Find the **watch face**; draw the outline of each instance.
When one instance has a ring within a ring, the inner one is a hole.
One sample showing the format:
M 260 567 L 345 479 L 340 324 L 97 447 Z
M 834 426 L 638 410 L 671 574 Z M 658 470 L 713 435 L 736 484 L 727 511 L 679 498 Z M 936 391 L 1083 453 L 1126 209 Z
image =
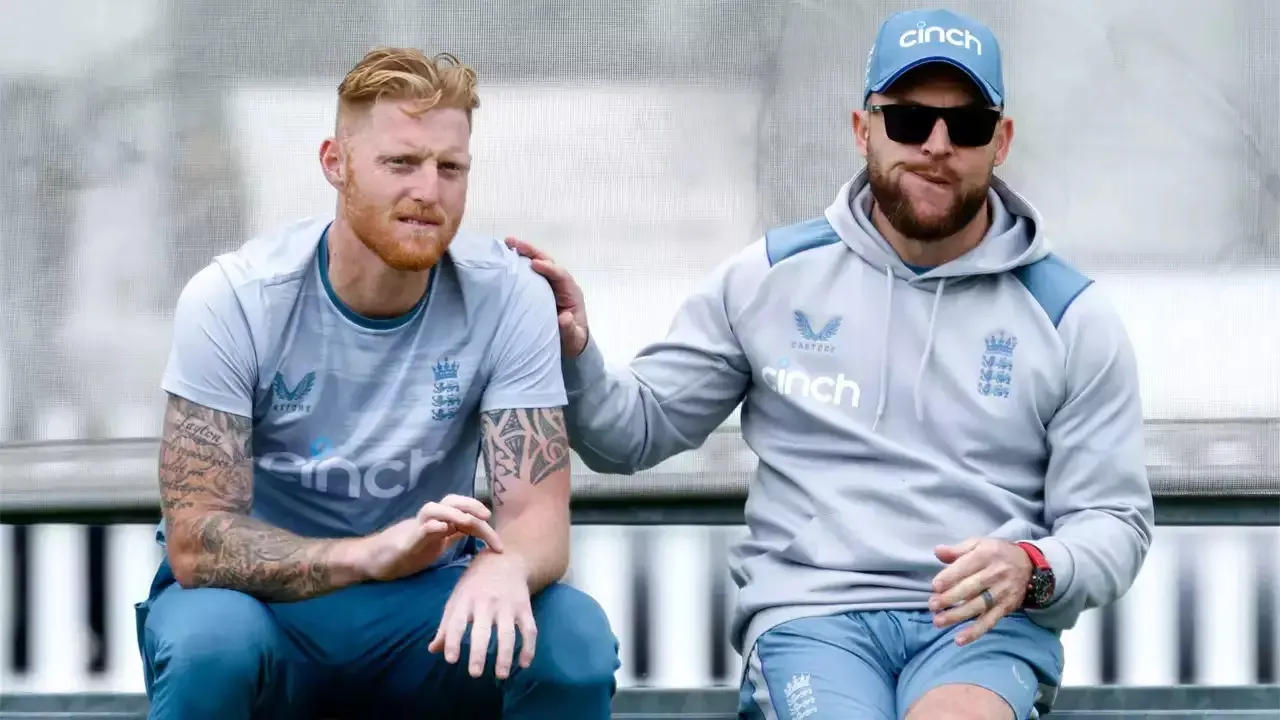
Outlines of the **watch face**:
M 1054 577 L 1051 571 L 1037 569 L 1032 575 L 1029 585 L 1026 604 L 1034 608 L 1043 607 L 1051 601 L 1054 591 Z

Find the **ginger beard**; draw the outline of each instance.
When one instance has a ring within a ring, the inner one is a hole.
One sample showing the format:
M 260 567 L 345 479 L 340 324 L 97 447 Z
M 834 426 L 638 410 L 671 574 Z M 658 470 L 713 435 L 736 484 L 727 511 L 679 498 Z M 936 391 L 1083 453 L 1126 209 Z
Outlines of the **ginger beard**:
M 938 241 L 954 235 L 971 222 L 984 205 L 991 182 L 993 167 L 988 169 L 981 181 L 966 183 L 947 170 L 924 165 L 918 166 L 901 164 L 887 169 L 870 144 L 868 150 L 868 166 L 869 182 L 874 200 L 894 228 L 908 238 L 921 241 Z M 908 189 L 903 187 L 903 182 L 927 182 L 907 176 L 911 170 L 944 177 L 950 182 L 939 187 L 950 191 L 952 197 L 945 207 L 937 209 L 927 207 L 923 201 L 914 202 Z
M 394 270 L 420 272 L 432 268 L 445 253 L 460 224 L 460 218 L 450 218 L 438 202 L 428 206 L 405 198 L 389 208 L 363 193 L 357 180 L 349 155 L 346 164 L 346 183 L 341 194 L 343 211 L 346 219 L 356 237 L 385 263 Z M 419 219 L 433 224 L 417 226 L 401 220 L 407 218 Z

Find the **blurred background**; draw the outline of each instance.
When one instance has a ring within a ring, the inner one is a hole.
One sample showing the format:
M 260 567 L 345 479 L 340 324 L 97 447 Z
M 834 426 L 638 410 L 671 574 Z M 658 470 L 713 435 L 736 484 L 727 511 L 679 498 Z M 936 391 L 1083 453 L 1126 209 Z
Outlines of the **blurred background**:
M 515 0 L 485 7 L 469 2 L 285 0 L 45 0 L 6 4 L 0 33 L 0 355 L 0 473 L 10 511 L 69 494 L 111 500 L 154 489 L 67 467 L 103 467 L 134 439 L 158 436 L 172 306 L 184 282 L 213 257 L 286 220 L 333 213 L 333 193 L 317 168 L 317 148 L 332 126 L 337 83 L 368 48 L 389 43 L 455 53 L 480 75 L 481 106 L 474 118 L 472 182 L 464 228 L 532 240 L 572 270 L 586 290 L 595 338 L 616 363 L 663 335 L 679 301 L 705 271 L 771 227 L 817 216 L 859 166 L 848 115 L 860 102 L 864 61 L 877 26 L 888 13 L 921 5 L 898 1 Z M 1017 130 L 1011 158 L 1000 174 L 1043 211 L 1055 250 L 1096 279 L 1122 314 L 1136 349 L 1147 418 L 1182 428 L 1163 452 L 1220 468 L 1277 468 L 1280 397 L 1280 3 L 1269 0 L 938 1 L 989 23 L 1003 42 L 1009 110 Z M 1277 682 L 1280 659 L 1280 535 L 1275 528 L 1161 527 L 1138 584 L 1116 607 L 1088 613 L 1066 638 L 1068 683 Z M 144 598 L 158 556 L 149 525 L 4 524 L 0 526 L 0 685 L 5 691 L 142 690 L 131 603 Z M 727 645 L 725 613 L 733 599 L 723 554 L 740 527 L 576 527 L 572 580 L 600 599 L 623 643 L 623 685 L 738 684 L 738 659 Z M 702 460 L 673 459 L 668 475 L 692 477 L 713 461 L 746 478 L 753 460 L 740 443 Z M 68 459 L 22 469 L 31 452 L 65 446 Z M 132 457 L 134 477 L 154 476 L 154 456 Z

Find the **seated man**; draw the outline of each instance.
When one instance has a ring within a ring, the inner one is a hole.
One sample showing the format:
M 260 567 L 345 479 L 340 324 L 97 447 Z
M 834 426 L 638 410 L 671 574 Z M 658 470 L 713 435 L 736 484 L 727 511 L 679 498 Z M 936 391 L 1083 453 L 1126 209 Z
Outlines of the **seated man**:
M 1062 676 L 1060 633 L 1085 609 L 1115 601 L 1135 578 L 1151 540 L 1152 502 L 1143 460 L 1142 411 L 1131 347 L 1119 319 L 1087 280 L 1049 252 L 1040 217 L 1025 200 L 991 174 L 1009 153 L 1014 124 L 1004 115 L 1000 52 L 989 28 L 947 11 L 900 13 L 883 24 L 868 62 L 864 109 L 853 112 L 853 130 L 868 167 L 843 186 L 822 217 L 770 232 L 721 266 L 681 308 L 666 340 L 643 350 L 626 371 L 608 373 L 589 334 L 581 291 L 566 272 L 529 245 L 512 241 L 553 284 L 559 307 L 571 443 L 588 465 L 600 471 L 630 473 L 700 444 L 741 401 L 742 433 L 761 461 L 745 507 L 749 535 L 732 551 L 732 570 L 740 591 L 732 636 L 746 660 L 740 700 L 742 718 L 1026 719 L 1042 688 L 1045 703 Z
M 618 650 L 603 611 L 585 594 L 558 582 L 569 561 L 569 466 L 554 302 L 547 284 L 516 254 L 492 238 L 457 236 L 468 185 L 471 113 L 478 105 L 474 72 L 448 55 L 429 59 L 416 50 L 383 49 L 365 56 L 339 86 L 336 135 L 320 145 L 321 170 L 338 192 L 336 219 L 304 220 L 219 257 L 187 283 L 176 308 L 172 351 L 162 384 L 169 394 L 160 463 L 165 559 L 137 619 L 152 718 L 315 717 L 317 713 L 365 718 L 608 718 Z M 492 488 L 493 513 L 472 497 L 480 449 Z

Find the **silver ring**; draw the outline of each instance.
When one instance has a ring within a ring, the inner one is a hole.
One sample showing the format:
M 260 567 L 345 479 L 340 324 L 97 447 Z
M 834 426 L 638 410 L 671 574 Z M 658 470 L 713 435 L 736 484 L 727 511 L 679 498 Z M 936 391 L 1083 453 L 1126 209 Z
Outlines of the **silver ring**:
M 980 594 L 983 599 L 987 610 L 990 610 L 996 606 L 996 602 L 989 590 L 984 589 Z

